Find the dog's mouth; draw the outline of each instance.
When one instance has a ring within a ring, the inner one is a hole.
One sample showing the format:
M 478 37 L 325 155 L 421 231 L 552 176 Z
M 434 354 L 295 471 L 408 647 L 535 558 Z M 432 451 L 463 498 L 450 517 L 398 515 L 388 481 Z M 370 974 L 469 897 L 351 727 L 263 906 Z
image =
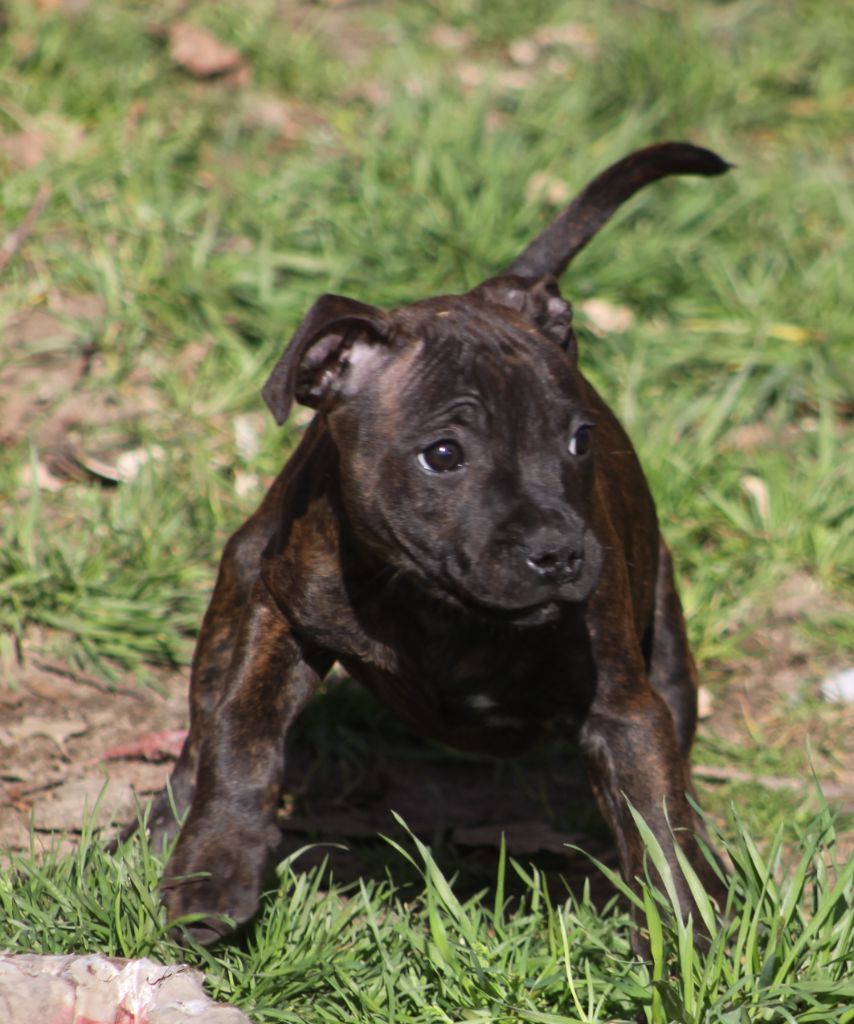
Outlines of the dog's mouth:
M 561 601 L 552 598 L 523 605 L 511 605 L 495 600 L 485 599 L 472 593 L 448 576 L 444 576 L 441 581 L 420 577 L 419 584 L 423 590 L 446 605 L 462 611 L 484 623 L 499 624 L 521 629 L 536 627 L 557 622 L 561 614 Z
M 560 604 L 554 600 L 545 603 L 517 609 L 508 610 L 491 608 L 484 609 L 491 619 L 498 618 L 517 628 L 527 628 L 550 624 L 556 622 L 560 616 Z
M 483 622 L 495 625 L 502 625 L 517 629 L 528 629 L 553 624 L 560 620 L 562 604 L 555 599 L 519 607 L 511 607 L 467 597 L 458 602 L 469 614 Z
M 556 623 L 561 613 L 561 602 L 554 599 L 513 606 L 494 600 L 485 599 L 472 593 L 447 573 L 427 573 L 411 569 L 398 578 L 404 578 L 426 597 L 449 610 L 464 614 L 485 624 L 502 625 L 523 629 Z

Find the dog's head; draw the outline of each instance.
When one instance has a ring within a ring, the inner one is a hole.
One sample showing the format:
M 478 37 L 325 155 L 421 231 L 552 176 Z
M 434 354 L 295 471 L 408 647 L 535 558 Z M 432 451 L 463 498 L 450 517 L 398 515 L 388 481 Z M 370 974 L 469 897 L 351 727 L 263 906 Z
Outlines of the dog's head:
M 584 600 L 595 585 L 601 564 L 601 548 L 589 524 L 595 463 L 594 414 L 588 400 L 590 392 L 576 370 L 569 304 L 560 298 L 553 280 L 494 279 L 468 295 L 440 297 L 387 312 L 336 296 L 318 299 L 267 385 L 264 394 L 279 419 L 286 417 L 290 397 L 321 410 L 338 451 L 342 497 L 354 532 L 392 567 L 408 574 L 428 592 L 481 614 L 502 616 L 523 625 L 554 619 L 562 602 Z
M 670 173 L 720 173 L 727 166 L 714 155 L 684 144 L 667 144 L 634 154 L 603 173 L 502 273 L 465 295 L 434 298 L 387 312 L 351 299 L 326 294 L 314 304 L 264 387 L 264 396 L 279 423 L 285 422 L 293 399 L 321 411 L 338 452 L 342 498 L 354 533 L 392 568 L 407 573 L 427 592 L 474 611 L 530 626 L 555 619 L 562 603 L 584 601 L 598 582 L 604 553 L 590 521 L 596 494 L 596 419 L 606 418 L 609 433 L 616 425 L 578 370 L 570 307 L 557 290 L 556 276 L 626 197 L 648 182 Z

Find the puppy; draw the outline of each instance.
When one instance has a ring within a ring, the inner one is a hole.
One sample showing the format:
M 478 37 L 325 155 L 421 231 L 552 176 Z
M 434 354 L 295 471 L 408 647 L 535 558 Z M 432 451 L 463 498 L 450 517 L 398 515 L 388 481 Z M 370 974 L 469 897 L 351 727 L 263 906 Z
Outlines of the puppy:
M 204 914 L 190 930 L 201 942 L 213 941 L 252 916 L 280 834 L 276 823 L 288 728 L 336 660 L 416 731 L 452 746 L 504 756 L 523 750 L 547 733 L 573 737 L 581 747 L 599 805 L 615 836 L 622 872 L 630 885 L 642 874 L 644 848 L 630 809 L 640 812 L 665 852 L 684 911 L 695 905 L 675 852 L 677 847 L 714 897 L 724 889 L 697 841 L 702 828 L 689 799 L 689 754 L 695 730 L 697 681 L 668 549 L 660 534 L 653 500 L 631 443 L 611 411 L 580 371 L 570 305 L 558 291 L 557 277 L 625 199 L 647 184 L 671 174 L 719 175 L 729 166 L 709 150 L 667 142 L 635 152 L 594 179 L 506 270 L 464 294 L 433 297 L 387 311 L 350 298 L 325 294 L 312 306 L 262 391 L 279 425 L 285 422 L 294 400 L 318 410 L 295 452 L 256 511 L 227 543 L 192 665 L 189 735 L 166 792 L 156 802 L 149 822 L 155 843 L 170 838 L 187 815 L 163 879 L 169 919 Z M 632 942 L 639 953 L 647 948 L 636 927 Z

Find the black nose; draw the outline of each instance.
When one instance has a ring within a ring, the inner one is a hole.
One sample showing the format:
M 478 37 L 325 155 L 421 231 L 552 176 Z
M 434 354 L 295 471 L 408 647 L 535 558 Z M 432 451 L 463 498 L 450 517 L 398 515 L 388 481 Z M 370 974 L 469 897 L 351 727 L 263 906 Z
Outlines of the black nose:
M 559 545 L 540 548 L 529 552 L 526 558 L 526 562 L 530 568 L 550 582 L 570 582 L 577 579 L 583 566 L 584 557 L 581 551 L 568 545 Z

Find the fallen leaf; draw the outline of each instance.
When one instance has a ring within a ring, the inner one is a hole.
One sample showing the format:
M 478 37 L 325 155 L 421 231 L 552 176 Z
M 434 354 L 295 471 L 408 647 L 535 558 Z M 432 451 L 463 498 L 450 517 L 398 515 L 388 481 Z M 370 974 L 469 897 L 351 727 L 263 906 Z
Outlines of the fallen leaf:
M 207 78 L 220 76 L 235 72 L 242 68 L 244 63 L 241 54 L 236 50 L 224 44 L 209 31 L 186 21 L 180 21 L 170 25 L 167 32 L 170 56 L 175 63 L 192 75 L 199 78 Z
M 28 693 L 42 699 L 53 703 L 61 708 L 73 706 L 79 692 L 75 680 L 68 676 L 53 673 L 48 670 L 42 670 L 34 665 L 29 667 L 24 684 Z
M 137 478 L 142 468 L 151 461 L 160 461 L 166 454 L 160 446 L 154 445 L 149 448 L 140 448 L 122 452 L 116 456 L 113 462 L 80 452 L 68 446 L 55 450 L 50 468 L 60 476 L 74 480 L 85 480 L 90 477 L 102 483 L 112 485 L 131 482 Z
M 486 73 L 484 69 L 481 65 L 471 62 L 466 62 L 457 66 L 456 73 L 461 86 L 465 90 L 475 90 L 481 87 L 486 78 Z M 415 93 L 412 95 L 419 95 Z
M 510 42 L 508 49 L 508 55 L 513 63 L 525 67 L 530 67 L 536 64 L 540 53 L 540 48 L 534 40 L 530 39 L 517 39 Z
M 187 735 L 187 729 L 172 729 L 159 731 L 146 734 L 134 741 L 126 744 L 116 745 L 107 749 L 102 756 L 100 760 L 112 760 L 136 758 L 154 762 L 177 758 L 180 753 Z
M 635 316 L 629 307 L 615 305 L 605 300 L 593 298 L 581 303 L 579 308 L 584 314 L 593 333 L 600 336 L 610 333 L 622 333 L 630 329 L 635 324 Z
M 741 336 L 761 333 L 761 329 L 746 321 L 697 318 L 688 318 L 682 322 L 682 328 L 693 333 L 704 333 L 713 332 L 735 336 Z M 766 335 L 771 338 L 799 345 L 822 339 L 822 333 L 796 324 L 778 322 L 767 325 L 764 329 Z
M 19 782 L 28 782 L 32 780 L 33 776 L 31 769 L 28 767 L 18 763 L 7 763 L 0 766 L 0 778 L 8 781 Z M 2 736 L 2 731 L 0 731 L 0 736 Z
M 55 492 L 63 488 L 67 481 L 54 474 L 40 459 L 34 466 L 28 463 L 23 466 L 20 473 L 21 486 L 29 490 L 34 486 L 41 490 L 48 492 Z
M 165 456 L 165 450 L 158 445 L 153 445 L 147 448 L 138 448 L 122 452 L 116 459 L 116 470 L 122 482 L 130 482 L 138 476 L 141 469 L 151 461 L 161 461 Z
M 791 342 L 795 344 L 805 344 L 816 339 L 818 336 L 816 332 L 797 324 L 785 323 L 773 323 L 768 326 L 767 331 L 768 336 L 778 340 Z
M 551 206 L 563 206 L 568 202 L 571 192 L 570 188 L 566 181 L 547 172 L 537 172 L 531 176 L 526 185 L 524 194 L 526 202 L 531 204 L 543 198 Z
M 705 686 L 699 686 L 697 697 L 698 705 L 698 719 L 703 720 L 709 718 L 713 712 L 714 702 L 711 692 Z
M 767 526 L 770 515 L 770 497 L 767 485 L 760 477 L 753 475 L 745 475 L 741 481 L 741 489 L 751 500 L 758 516 L 763 525 Z
M 37 5 L 41 10 L 49 12 L 57 12 L 69 15 L 77 15 L 81 14 L 88 8 L 90 0 L 37 0 Z
M 246 498 L 257 492 L 261 485 L 261 480 L 259 476 L 255 474 L 247 473 L 239 470 L 235 472 L 234 481 L 234 489 L 239 498 Z
M 583 57 L 590 58 L 597 56 L 600 49 L 598 38 L 592 29 L 584 24 L 574 22 L 560 25 L 544 25 L 535 32 L 534 37 L 535 42 L 543 47 L 562 46 L 575 51 Z
M 260 448 L 260 435 L 261 417 L 257 415 L 238 415 L 233 422 L 233 427 L 235 438 L 235 446 L 239 455 L 246 460 L 250 460 L 256 456 Z

